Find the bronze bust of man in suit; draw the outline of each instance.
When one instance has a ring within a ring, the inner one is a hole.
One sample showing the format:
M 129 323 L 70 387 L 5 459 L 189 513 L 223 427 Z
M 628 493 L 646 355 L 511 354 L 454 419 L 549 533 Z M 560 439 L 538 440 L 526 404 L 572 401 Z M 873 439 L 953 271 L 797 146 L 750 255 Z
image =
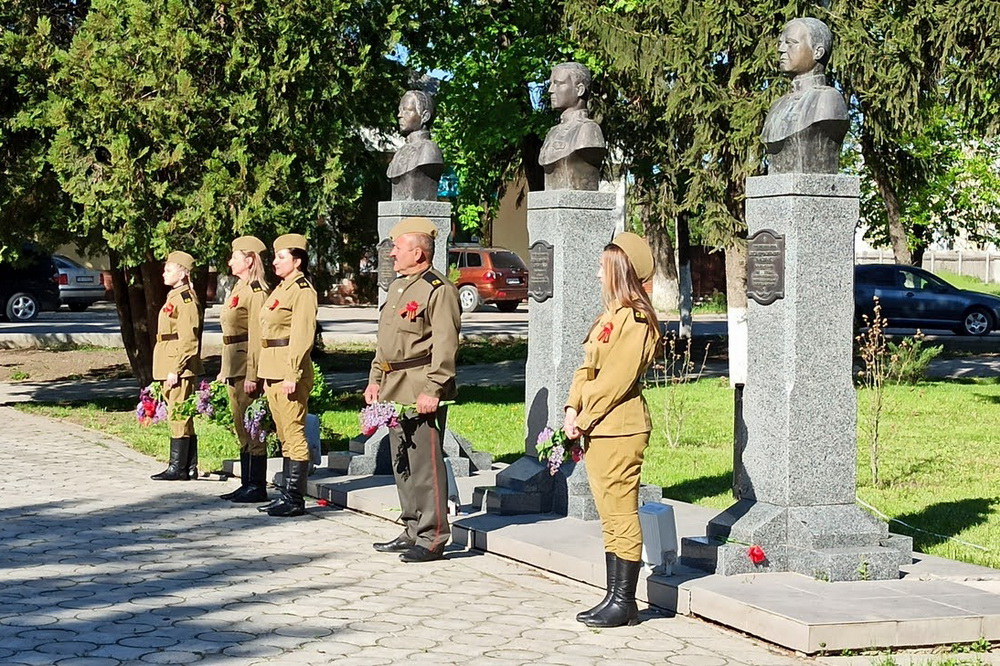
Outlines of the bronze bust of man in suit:
M 570 62 L 557 65 L 552 69 L 549 88 L 553 109 L 562 110 L 559 124 L 551 128 L 547 134 L 539 155 L 539 163 L 545 173 L 545 190 L 598 190 L 600 166 L 606 153 L 606 146 L 600 126 L 588 117 L 587 104 L 590 92 L 591 76 L 590 71 L 580 63 Z
M 837 173 L 839 166 L 840 150 L 849 125 L 846 105 L 842 94 L 834 88 L 826 84 L 825 69 L 832 51 L 832 34 L 826 24 L 816 18 L 799 18 L 791 21 L 785 26 L 779 41 L 779 69 L 792 76 L 792 90 L 775 102 L 768 112 L 761 137 L 769 158 L 769 173 Z
M 412 90 L 404 94 L 400 102 L 397 116 L 401 133 L 406 139 L 405 143 L 395 154 L 387 170 L 387 174 L 392 184 L 392 200 L 437 200 L 438 184 L 444 166 L 441 150 L 430 138 L 429 128 L 434 116 L 433 98 L 427 92 Z

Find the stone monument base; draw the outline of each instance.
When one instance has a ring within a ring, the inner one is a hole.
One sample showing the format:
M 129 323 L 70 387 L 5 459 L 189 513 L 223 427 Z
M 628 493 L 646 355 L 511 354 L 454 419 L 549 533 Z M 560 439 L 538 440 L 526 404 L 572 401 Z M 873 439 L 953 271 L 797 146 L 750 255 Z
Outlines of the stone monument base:
M 722 575 L 773 572 L 794 572 L 829 581 L 887 580 L 899 578 L 899 566 L 911 563 L 912 539 L 888 533 L 886 525 L 854 505 L 834 505 L 795 507 L 782 507 L 750 500 L 741 500 L 709 522 L 706 537 L 686 538 L 682 540 L 682 563 Z M 765 560 L 755 563 L 749 557 L 749 548 L 755 545 L 763 549 Z
M 504 470 L 497 478 L 498 485 L 475 488 L 473 504 L 490 513 L 501 515 L 514 515 L 540 513 L 553 513 L 583 520 L 598 520 L 599 516 L 590 489 L 585 464 L 568 462 L 563 464 L 555 475 L 551 475 L 547 465 L 530 456 L 524 456 Z M 639 493 L 639 506 L 651 502 L 661 502 L 663 490 L 658 486 L 642 484 Z
M 382 427 L 370 436 L 360 435 L 351 440 L 348 451 L 333 451 L 329 453 L 327 467 L 350 476 L 392 475 L 392 454 L 388 428 Z M 492 456 L 488 453 L 475 450 L 469 442 L 449 429 L 445 429 L 443 445 L 445 456 L 450 459 L 454 477 L 467 477 L 477 472 L 490 470 L 492 464 Z

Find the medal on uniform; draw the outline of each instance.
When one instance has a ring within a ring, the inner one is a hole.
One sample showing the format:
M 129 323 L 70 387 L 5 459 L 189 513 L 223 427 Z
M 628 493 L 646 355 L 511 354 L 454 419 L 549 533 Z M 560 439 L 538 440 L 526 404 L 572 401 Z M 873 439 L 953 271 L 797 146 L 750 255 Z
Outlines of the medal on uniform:
M 400 312 L 400 316 L 404 317 L 408 317 L 409 321 L 415 321 L 419 305 L 416 301 L 410 301 Z
M 597 337 L 598 341 L 606 343 L 610 340 L 611 333 L 613 329 L 613 323 L 611 322 L 606 323 Z

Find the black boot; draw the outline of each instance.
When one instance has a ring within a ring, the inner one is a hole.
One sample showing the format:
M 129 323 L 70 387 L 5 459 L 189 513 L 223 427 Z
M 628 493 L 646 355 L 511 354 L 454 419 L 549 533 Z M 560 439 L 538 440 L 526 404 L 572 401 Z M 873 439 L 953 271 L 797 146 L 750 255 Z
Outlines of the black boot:
M 235 503 L 260 503 L 268 501 L 266 478 L 267 457 L 248 455 L 248 460 L 246 470 L 243 474 L 245 483 L 230 500 Z
M 187 437 L 180 438 L 171 438 L 170 443 L 170 452 L 168 466 L 163 472 L 153 475 L 150 478 L 154 480 L 166 480 L 170 481 L 179 480 L 188 480 L 188 470 L 186 464 L 188 456 L 188 451 L 190 443 Z
M 286 486 L 286 495 L 278 504 L 267 511 L 269 516 L 286 517 L 299 516 L 305 514 L 305 504 L 304 500 L 310 461 L 293 461 L 289 462 L 289 474 Z
M 576 616 L 576 621 L 583 622 L 605 608 L 611 600 L 616 578 L 616 564 L 617 558 L 614 553 L 606 552 L 606 588 L 607 592 L 604 598 L 594 607 L 588 610 L 580 612 Z
M 237 489 L 219 496 L 220 498 L 226 500 L 233 500 L 249 483 L 249 469 L 250 465 L 249 460 L 250 456 L 248 452 L 240 450 L 240 464 L 241 484 Z
M 257 507 L 257 510 L 261 512 L 265 512 L 277 505 L 285 498 L 287 494 L 286 489 L 288 484 L 289 474 L 289 466 L 291 462 L 289 458 L 284 457 L 283 462 L 282 481 L 276 485 L 279 492 L 279 496 L 266 505 Z
M 616 557 L 615 583 L 613 589 L 611 599 L 604 609 L 584 620 L 584 624 L 590 627 L 601 628 L 609 628 L 627 625 L 634 625 L 639 623 L 639 617 L 635 598 L 635 594 L 642 562 L 638 561 L 629 561 Z
M 188 475 L 188 479 L 195 480 L 199 478 L 198 463 L 198 456 L 197 435 L 190 435 L 190 443 L 187 460 Z

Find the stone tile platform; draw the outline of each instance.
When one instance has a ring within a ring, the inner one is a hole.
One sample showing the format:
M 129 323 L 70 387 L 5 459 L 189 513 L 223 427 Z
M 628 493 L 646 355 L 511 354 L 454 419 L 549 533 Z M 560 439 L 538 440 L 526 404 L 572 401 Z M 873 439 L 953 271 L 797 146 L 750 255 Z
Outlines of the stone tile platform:
M 676 565 L 671 576 L 644 576 L 637 596 L 651 604 L 678 614 L 700 617 L 806 654 L 877 647 L 912 647 L 1000 639 L 1000 571 L 916 553 L 900 580 L 828 583 L 797 574 L 779 573 L 722 577 Z M 486 514 L 467 504 L 460 515 L 452 518 L 454 543 L 499 555 L 603 588 L 603 552 L 599 523 L 551 515 L 505 516 Z M 393 521 L 398 518 L 398 501 L 392 476 L 347 477 L 320 468 L 309 478 L 309 495 Z M 678 538 L 703 534 L 706 523 L 717 511 L 680 502 L 665 501 L 674 507 Z M 471 500 L 475 486 L 491 485 L 499 464 L 490 472 L 456 479 L 462 501 Z M 272 461 L 272 471 L 280 470 L 280 461 Z

